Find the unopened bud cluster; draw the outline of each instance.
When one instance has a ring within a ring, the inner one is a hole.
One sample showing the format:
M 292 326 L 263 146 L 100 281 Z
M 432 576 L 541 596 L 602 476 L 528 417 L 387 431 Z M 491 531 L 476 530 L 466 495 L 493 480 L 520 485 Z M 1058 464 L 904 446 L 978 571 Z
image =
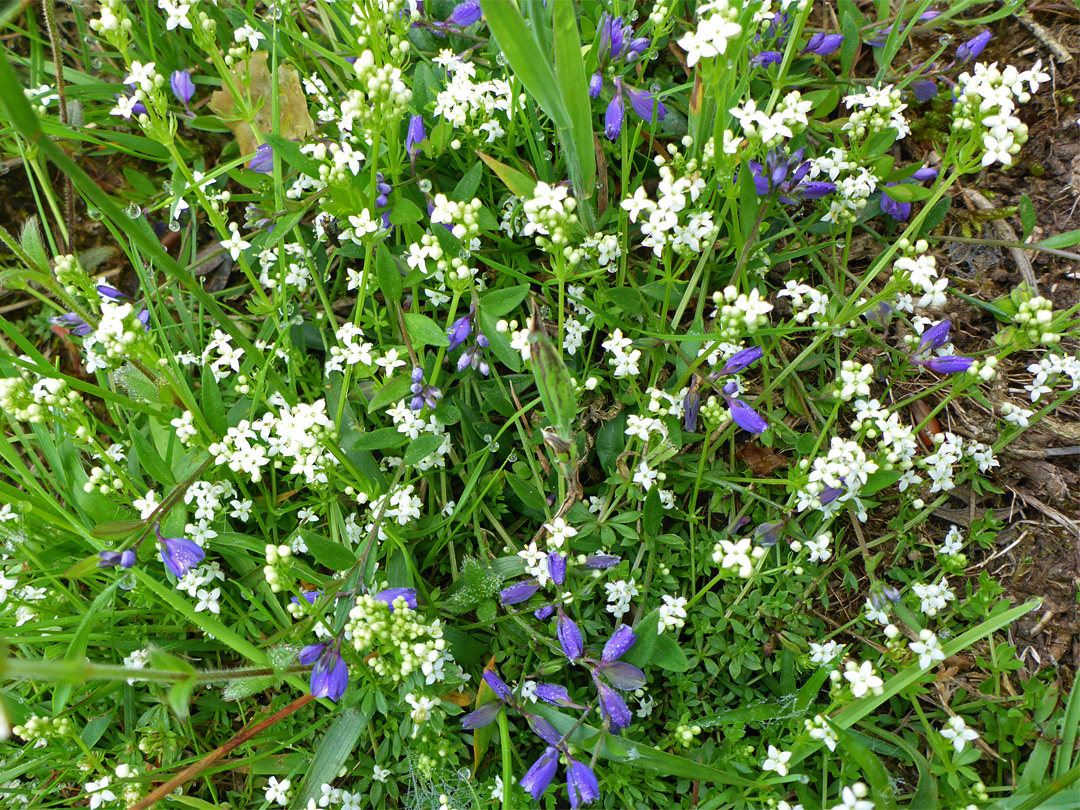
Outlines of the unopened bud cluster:
M 1052 302 L 1040 296 L 1035 296 L 1021 303 L 1014 320 L 1021 329 L 1026 330 L 1027 337 L 1033 343 L 1042 343 L 1048 346 L 1053 346 L 1059 344 L 1061 337 L 1054 330 L 1052 324 L 1053 317 Z
M 376 60 L 374 53 L 369 49 L 363 52 L 353 65 L 361 88 L 350 90 L 342 106 L 342 117 L 352 117 L 368 129 L 378 129 L 382 124 L 399 120 L 412 100 L 412 91 L 405 83 L 401 69 L 381 60 Z
M 5 378 L 0 378 L 0 410 L 16 420 L 31 423 L 42 423 L 51 413 L 65 415 L 65 412 L 81 404 L 81 399 L 77 393 L 69 388 L 64 380 L 55 378 L 39 377 L 35 382 L 27 372 L 20 370 L 20 376 Z
M 522 231 L 525 236 L 535 236 L 537 245 L 548 252 L 562 250 L 568 259 L 573 259 L 574 249 L 568 249 L 571 238 L 579 230 L 578 219 L 574 213 L 577 203 L 565 186 L 552 186 L 540 181 L 534 189 L 533 196 L 523 203 L 523 210 L 527 221 Z
M 772 311 L 773 305 L 762 298 L 758 289 L 752 290 L 749 295 L 738 292 L 734 286 L 728 286 L 722 291 L 713 292 L 713 301 L 718 310 L 714 327 L 720 340 L 739 341 L 744 335 L 751 334 L 768 324 L 768 313 Z
M 35 748 L 43 747 L 51 740 L 70 736 L 74 734 L 74 727 L 72 722 L 69 718 L 63 717 L 52 718 L 33 715 L 22 725 L 17 725 L 12 727 L 13 734 L 33 743 Z
M 409 607 L 405 597 L 399 596 L 392 607 L 366 593 L 357 598 L 355 606 L 351 609 L 345 631 L 351 634 L 353 647 L 363 655 L 377 675 L 399 683 L 414 672 L 421 672 L 431 684 L 445 678 L 444 668 L 448 655 L 441 625 L 437 619 L 430 625 L 424 623 L 420 614 Z
M 115 303 L 102 300 L 100 321 L 94 332 L 85 339 L 83 345 L 87 359 L 87 372 L 117 368 L 134 353 L 145 334 L 146 330 L 133 305 L 129 303 Z
M 265 578 L 274 594 L 280 592 L 288 583 L 288 573 L 292 558 L 292 550 L 289 545 L 283 544 L 279 545 L 267 544 L 265 550 L 265 556 L 266 564 L 263 569 Z

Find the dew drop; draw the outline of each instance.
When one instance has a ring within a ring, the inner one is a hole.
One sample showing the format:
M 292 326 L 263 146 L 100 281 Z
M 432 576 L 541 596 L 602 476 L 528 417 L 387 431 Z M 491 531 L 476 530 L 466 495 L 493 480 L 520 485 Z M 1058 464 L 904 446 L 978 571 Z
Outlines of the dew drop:
M 142 215 L 142 211 L 138 203 L 132 202 L 125 210 L 126 215 L 132 219 L 138 219 Z
M 426 194 L 430 192 L 432 188 L 432 184 L 430 180 L 426 178 L 423 178 L 418 181 L 418 187 L 422 193 Z
M 87 208 L 87 214 L 90 218 L 95 221 L 100 221 L 103 219 L 103 215 L 97 208 Z
M 471 257 L 471 252 L 467 250 L 463 249 L 458 253 L 458 257 L 463 261 L 468 261 Z
M 170 231 L 175 232 L 179 231 L 181 227 L 179 221 L 174 219 L 168 223 L 168 227 Z
M 504 53 L 501 52 L 497 54 L 496 59 L 497 64 L 505 67 L 507 64 L 507 59 Z
M 552 159 L 553 155 L 551 151 L 549 150 L 545 150 L 543 154 L 543 158 L 545 161 L 549 161 Z
M 96 70 L 101 68 L 103 63 L 100 59 L 94 58 L 91 62 L 91 67 Z
M 650 87 L 650 92 L 654 95 L 660 92 L 661 88 L 659 84 L 654 83 Z

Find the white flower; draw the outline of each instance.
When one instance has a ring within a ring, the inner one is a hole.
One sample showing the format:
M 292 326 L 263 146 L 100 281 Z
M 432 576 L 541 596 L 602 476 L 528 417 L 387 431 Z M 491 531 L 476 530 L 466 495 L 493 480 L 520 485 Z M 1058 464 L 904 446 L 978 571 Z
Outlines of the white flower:
M 953 716 L 948 721 L 945 727 L 940 732 L 942 737 L 952 742 L 954 748 L 956 753 L 960 753 L 963 749 L 968 741 L 973 741 L 979 738 L 980 735 L 972 729 L 968 728 L 964 719 L 959 716 Z
M 735 542 L 725 539 L 720 540 L 714 548 L 712 558 L 722 569 L 731 571 L 744 578 L 749 578 L 753 572 L 753 561 L 751 557 L 751 546 L 752 542 L 750 537 L 745 537 Z
M 89 806 L 90 810 L 97 810 L 107 803 L 116 802 L 118 796 L 108 789 L 111 780 L 109 776 L 104 776 L 97 782 L 89 782 L 84 785 L 84 791 L 90 795 L 89 800 Z
M 741 26 L 733 20 L 726 1 L 708 3 L 707 9 L 715 13 L 699 20 L 697 28 L 693 31 L 688 32 L 677 42 L 687 53 L 687 65 L 692 68 L 701 58 L 711 58 L 725 53 L 730 40 L 739 37 L 742 32 Z
M 833 806 L 832 810 L 875 810 L 875 802 L 864 799 L 868 794 L 868 789 L 865 784 L 858 782 L 849 787 L 844 787 L 841 792 L 841 803 Z
M 222 240 L 220 243 L 222 248 L 226 250 L 234 261 L 238 260 L 242 251 L 250 247 L 250 243 L 246 241 L 240 236 L 239 227 L 236 223 L 230 223 L 231 235 L 228 239 Z
M 665 594 L 662 598 L 664 603 L 659 609 L 658 635 L 669 629 L 679 629 L 684 626 L 687 615 L 685 608 L 688 599 L 681 597 L 673 597 Z
M 199 589 L 197 592 L 198 601 L 195 608 L 195 612 L 200 612 L 204 610 L 208 610 L 213 613 L 220 614 L 219 599 L 221 594 L 220 589 L 216 588 L 211 591 L 204 589 Z
M 249 25 L 245 24 L 234 31 L 234 41 L 240 43 L 246 40 L 250 48 L 253 50 L 257 49 L 259 41 L 264 40 L 266 36 Z
M 920 641 L 910 643 L 910 649 L 918 655 L 920 668 L 926 669 L 936 662 L 945 660 L 945 656 L 937 636 L 928 629 L 922 629 L 920 633 Z
M 387 768 L 381 768 L 377 763 L 373 770 L 373 779 L 379 782 L 385 783 L 391 772 L 391 770 Z
M 438 701 L 432 698 L 425 696 L 417 696 L 411 692 L 406 695 L 406 702 L 413 707 L 410 716 L 414 724 L 414 728 L 412 734 L 413 739 L 417 736 L 420 726 L 429 719 L 432 710 L 438 705 Z
M 290 791 L 291 783 L 289 779 L 279 780 L 274 776 L 271 776 L 268 781 L 265 793 L 265 798 L 267 802 L 276 803 L 284 807 L 290 799 Z
M 843 651 L 843 646 L 834 641 L 830 640 L 822 644 L 810 643 L 810 662 L 823 665 L 828 663 L 840 655 Z
M 858 699 L 869 692 L 876 694 L 883 687 L 884 681 L 877 675 L 871 662 L 867 661 L 863 662 L 859 666 L 849 660 L 843 677 L 850 683 L 853 695 Z
M 768 756 L 762 765 L 762 770 L 767 771 L 775 771 L 778 776 L 783 777 L 789 773 L 789 769 L 786 763 L 792 757 L 792 752 L 788 751 L 780 751 L 773 745 L 769 745 L 768 750 Z
M 579 533 L 576 529 L 566 524 L 566 522 L 561 516 L 555 519 L 550 523 L 544 524 L 544 528 L 549 532 L 548 543 L 549 548 L 561 549 L 566 540 L 574 537 Z

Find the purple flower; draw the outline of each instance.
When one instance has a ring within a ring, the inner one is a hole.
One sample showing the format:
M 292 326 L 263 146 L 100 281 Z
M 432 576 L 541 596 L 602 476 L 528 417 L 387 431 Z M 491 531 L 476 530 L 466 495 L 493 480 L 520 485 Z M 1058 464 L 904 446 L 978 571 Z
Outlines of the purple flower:
M 256 150 L 254 157 L 250 160 L 249 168 L 257 173 L 268 174 L 272 173 L 273 169 L 273 148 L 269 143 L 259 144 Z
M 974 362 L 973 358 L 951 355 L 946 355 L 932 358 L 924 361 L 914 361 L 916 364 L 925 366 L 935 372 L 942 374 L 953 374 L 967 372 Z
M 590 569 L 595 570 L 604 569 L 616 566 L 621 562 L 621 558 L 617 556 L 608 554 L 596 554 L 591 555 L 586 558 L 585 566 Z
M 471 333 L 471 313 L 462 317 L 455 321 L 447 331 L 449 342 L 447 350 L 451 351 L 459 347 L 468 338 Z
M 132 549 L 127 549 L 121 552 L 109 551 L 103 551 L 99 552 L 99 557 L 98 568 L 105 568 L 114 567 L 118 565 L 122 568 L 129 569 L 133 567 L 137 560 L 136 550 Z
M 912 90 L 915 97 L 918 101 L 924 102 L 934 98 L 937 94 L 938 90 L 936 82 L 930 79 L 919 79 L 911 83 Z
M 170 80 L 171 89 L 177 99 L 187 107 L 195 92 L 195 86 L 191 78 L 190 72 L 186 70 L 179 70 L 172 73 Z
M 489 725 L 495 719 L 504 704 L 499 701 L 489 701 L 465 716 L 462 720 L 462 728 L 466 730 L 471 730 Z
M 936 179 L 939 173 L 937 169 L 925 167 L 916 171 L 911 177 L 919 182 Z
M 882 190 L 880 200 L 880 207 L 882 212 L 899 222 L 906 222 L 910 215 L 911 207 L 910 203 L 895 201 L 888 193 L 888 188 L 898 185 L 897 183 L 888 183 Z
M 66 313 L 59 316 L 53 316 L 48 319 L 50 323 L 67 328 L 73 335 L 82 337 L 88 335 L 95 330 L 85 322 L 80 316 L 74 313 Z
M 417 593 L 415 589 L 402 587 L 400 588 L 392 588 L 384 590 L 374 595 L 373 599 L 386 603 L 394 612 L 394 603 L 397 599 L 402 597 L 405 599 L 407 607 L 412 610 L 417 610 Z
M 414 115 L 410 118 L 405 145 L 406 151 L 409 156 L 412 167 L 415 171 L 415 165 L 416 157 L 419 151 L 419 146 L 424 140 L 426 136 L 422 115 Z
M 838 49 L 843 41 L 843 36 L 838 34 L 832 34 L 818 33 L 811 36 L 803 52 L 809 54 L 815 54 L 821 56 L 825 56 L 832 53 Z
M 608 106 L 605 115 L 605 134 L 609 140 L 613 141 L 619 137 L 625 116 L 625 105 L 617 84 L 616 94 Z
M 620 658 L 633 647 L 637 639 L 636 635 L 629 625 L 621 625 L 612 635 L 606 643 L 602 653 L 601 659 L 603 663 L 611 663 Z
M 425 406 L 435 408 L 438 401 L 442 397 L 442 393 L 437 387 L 423 384 L 424 370 L 420 367 L 415 367 L 411 374 L 412 383 L 410 389 L 413 396 L 410 402 L 410 409 L 417 412 L 421 411 Z
M 621 691 L 632 691 L 644 687 L 646 680 L 643 671 L 634 665 L 621 661 L 615 661 L 608 664 L 603 664 L 596 669 L 603 674 L 612 686 Z
M 622 697 L 614 690 L 606 684 L 594 678 L 599 693 L 601 713 L 611 732 L 616 735 L 620 730 L 629 726 L 631 722 L 631 713 Z
M 729 408 L 732 419 L 739 427 L 751 433 L 760 434 L 768 428 L 768 422 L 755 411 L 745 402 L 739 399 L 725 395 L 724 398 Z
M 827 487 L 819 496 L 819 502 L 824 506 L 834 501 L 846 491 L 846 486 L 840 487 Z
M 492 670 L 486 670 L 483 674 L 484 680 L 496 695 L 504 702 L 513 704 L 513 696 L 512 691 L 508 685 Z
M 300 597 L 292 597 L 291 602 L 295 604 L 299 604 L 301 598 L 310 605 L 314 605 L 317 600 L 322 594 L 322 590 L 315 590 L 302 593 Z
M 992 37 L 990 30 L 985 30 L 967 42 L 962 44 L 957 48 L 956 55 L 956 61 L 962 64 L 978 57 L 985 48 Z
M 532 731 L 539 737 L 551 745 L 558 746 L 562 744 L 562 739 L 560 735 L 551 723 L 543 718 L 526 712 L 522 712 Z
M 691 433 L 695 432 L 700 408 L 700 395 L 697 390 L 690 389 L 684 397 L 683 405 L 684 409 L 684 421 L 683 426 L 684 430 Z
M 453 25 L 465 28 L 479 21 L 482 16 L 482 12 L 479 0 L 468 0 L 458 5 L 447 19 L 446 24 Z
M 544 621 L 551 617 L 554 614 L 555 610 L 554 606 L 550 605 L 546 605 L 534 611 L 534 616 L 537 620 Z
M 532 796 L 534 800 L 538 801 L 552 782 L 557 770 L 559 753 L 555 747 L 549 745 L 542 755 L 538 758 L 521 779 L 519 783 L 522 788 Z
M 602 91 L 603 85 L 603 75 L 598 71 L 591 77 L 589 85 L 589 96 L 594 99 L 599 97 Z
M 767 67 L 773 64 L 780 64 L 783 60 L 783 54 L 779 51 L 770 51 L 761 52 L 752 57 L 750 61 L 751 65 L 755 67 Z
M 536 686 L 535 693 L 537 697 L 552 705 L 579 708 L 585 708 L 572 701 L 567 690 L 564 686 L 547 683 L 540 683 Z
M 637 37 L 630 42 L 625 55 L 625 61 L 630 62 L 638 58 L 650 46 L 650 39 L 647 37 Z
M 168 570 L 179 579 L 183 579 L 190 570 L 201 562 L 205 557 L 205 553 L 196 543 L 183 537 L 171 538 L 165 538 L 161 535 L 158 524 L 155 524 L 155 532 L 161 547 L 161 557 Z
M 539 589 L 538 583 L 534 580 L 529 580 L 511 586 L 500 591 L 500 600 L 503 605 L 512 605 L 524 602 L 531 598 Z
M 722 375 L 728 375 L 735 374 L 747 368 L 758 360 L 763 356 L 763 350 L 759 347 L 751 347 L 737 352 L 727 361 L 720 373 Z
M 655 120 L 664 120 L 667 113 L 666 107 L 650 93 L 642 91 L 635 91 L 627 86 L 626 91 L 630 98 L 632 108 L 639 117 L 649 123 L 655 123 Z
M 599 797 L 599 788 L 596 776 L 588 766 L 568 756 L 567 781 L 567 786 L 571 810 L 575 810 L 582 804 L 589 804 Z
M 310 681 L 311 694 L 317 698 L 327 698 L 335 702 L 342 696 L 348 684 L 348 669 L 340 653 L 340 639 L 307 646 L 300 652 L 299 659 L 302 664 L 315 664 L 312 670 Z
M 549 574 L 554 583 L 559 586 L 563 585 L 566 577 L 567 563 L 566 556 L 556 551 L 551 551 L 547 557 L 547 565 Z
M 949 342 L 949 335 L 951 327 L 951 321 L 947 319 L 936 324 L 928 329 L 922 334 L 920 343 L 917 351 L 921 352 L 925 349 L 937 349 Z
M 581 658 L 583 653 L 583 637 L 576 623 L 567 617 L 560 607 L 558 611 L 557 628 L 557 636 L 564 652 L 568 659 L 573 661 Z

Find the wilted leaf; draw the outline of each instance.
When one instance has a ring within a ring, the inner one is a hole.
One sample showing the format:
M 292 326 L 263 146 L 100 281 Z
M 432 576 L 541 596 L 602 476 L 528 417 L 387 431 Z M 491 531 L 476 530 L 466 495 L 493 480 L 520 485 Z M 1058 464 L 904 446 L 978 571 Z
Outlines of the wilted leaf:
M 738 449 L 736 456 L 746 464 L 757 478 L 767 476 L 778 469 L 787 466 L 788 461 L 771 449 L 752 442 L 747 442 Z

